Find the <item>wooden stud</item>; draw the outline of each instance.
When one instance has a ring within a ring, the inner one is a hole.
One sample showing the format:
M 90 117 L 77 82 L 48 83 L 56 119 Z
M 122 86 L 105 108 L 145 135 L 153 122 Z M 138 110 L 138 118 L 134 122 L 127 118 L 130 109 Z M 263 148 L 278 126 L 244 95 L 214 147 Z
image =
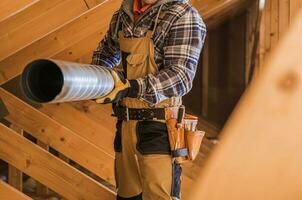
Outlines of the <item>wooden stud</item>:
M 92 179 L 80 172 L 46 151 L 40 148 L 15 132 L 1 124 L 0 125 L 0 158 L 13 165 L 30 176 L 42 183 L 66 198 L 73 200 L 77 199 L 90 200 L 105 199 L 111 200 L 115 199 L 114 193 Z
M 208 97 L 209 83 L 209 79 L 208 81 L 209 75 L 209 37 L 210 37 L 208 34 L 207 39 L 204 44 L 203 50 L 202 61 L 202 88 L 201 86 L 202 92 L 202 115 L 205 117 L 209 116 L 208 115 L 208 101 L 209 95 Z
M 280 38 L 284 36 L 286 34 L 289 27 L 290 21 L 290 1 L 292 0 L 279 0 L 279 36 Z
M 45 186 L 42 184 L 38 182 L 37 185 L 36 190 L 36 194 L 39 196 L 45 197 L 46 196 L 49 194 L 49 189 Z M 41 141 L 39 140 L 37 140 L 37 145 L 43 149 L 47 151 L 49 151 L 49 146 Z
M 271 0 L 271 19 L 270 21 L 271 31 L 270 35 L 271 39 L 271 48 L 273 49 L 277 46 L 279 39 L 279 0 Z
M 18 170 L 18 169 L 13 166 L 9 165 L 8 172 L 8 183 L 13 187 L 22 192 L 23 186 L 23 177 L 22 172 Z M 11 123 L 10 128 L 13 130 L 23 136 L 23 130 L 17 126 Z

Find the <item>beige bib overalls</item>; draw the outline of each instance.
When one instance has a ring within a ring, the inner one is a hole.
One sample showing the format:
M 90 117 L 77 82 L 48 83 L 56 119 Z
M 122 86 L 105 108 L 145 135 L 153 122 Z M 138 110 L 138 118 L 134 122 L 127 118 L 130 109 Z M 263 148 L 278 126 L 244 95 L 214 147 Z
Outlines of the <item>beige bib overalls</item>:
M 179 183 L 175 183 L 175 177 L 172 176 L 173 170 L 171 155 L 166 151 L 169 144 L 165 122 L 155 121 L 139 121 L 131 120 L 121 122 L 117 124 L 117 136 L 115 140 L 121 140 L 116 142 L 120 145 L 116 151 L 116 179 L 118 191 L 118 195 L 120 199 L 141 199 L 140 194 L 143 200 L 163 200 L 176 199 L 171 197 L 172 190 L 179 186 Z M 136 79 L 144 76 L 148 74 L 156 74 L 158 69 L 154 59 L 154 54 L 153 33 L 156 28 L 161 7 L 157 15 L 153 31 L 148 31 L 145 37 L 139 38 L 125 38 L 122 31 L 118 31 L 120 50 L 129 54 L 126 59 L 127 63 L 127 80 Z M 119 105 L 131 108 L 151 108 L 146 102 L 133 98 L 124 98 Z M 181 97 L 166 100 L 152 107 L 158 107 L 177 106 L 181 105 Z

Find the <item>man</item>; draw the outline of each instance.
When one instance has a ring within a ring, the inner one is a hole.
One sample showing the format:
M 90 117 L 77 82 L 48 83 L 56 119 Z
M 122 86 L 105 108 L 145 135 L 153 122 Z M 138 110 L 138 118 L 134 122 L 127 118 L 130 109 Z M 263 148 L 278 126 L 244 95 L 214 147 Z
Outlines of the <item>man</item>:
M 116 180 L 119 200 L 127 199 L 132 200 L 157 200 L 180 199 L 180 184 L 181 166 L 173 161 L 171 155 L 165 118 L 165 107 L 173 107 L 176 113 L 181 103 L 181 97 L 191 89 L 202 47 L 205 39 L 206 31 L 205 26 L 197 11 L 184 0 L 124 0 L 120 9 L 113 15 L 108 32 L 94 53 L 92 64 L 105 66 L 109 68 L 116 68 L 112 73 L 115 83 L 115 87 L 111 93 L 103 98 L 95 100 L 99 103 L 114 103 L 114 111 L 118 119 L 114 146 L 116 154 Z

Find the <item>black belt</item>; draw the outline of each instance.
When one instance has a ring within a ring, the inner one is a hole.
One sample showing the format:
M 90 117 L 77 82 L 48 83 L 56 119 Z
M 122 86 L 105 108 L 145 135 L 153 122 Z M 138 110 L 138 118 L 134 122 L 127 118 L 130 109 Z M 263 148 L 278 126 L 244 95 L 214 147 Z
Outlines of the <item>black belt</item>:
M 116 106 L 113 110 L 114 112 L 114 117 L 115 115 L 118 119 L 119 120 L 127 120 L 125 121 L 132 120 L 165 120 L 165 108 L 145 108 L 147 109 L 139 108 L 132 108 Z

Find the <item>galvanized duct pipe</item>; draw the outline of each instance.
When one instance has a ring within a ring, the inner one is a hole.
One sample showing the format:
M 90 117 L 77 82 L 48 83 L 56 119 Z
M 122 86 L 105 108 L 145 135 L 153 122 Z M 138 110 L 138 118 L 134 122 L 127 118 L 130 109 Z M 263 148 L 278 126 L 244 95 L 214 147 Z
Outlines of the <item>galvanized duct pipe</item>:
M 110 72 L 110 69 L 100 66 L 68 62 L 64 61 L 40 59 L 32 62 L 27 65 L 24 70 L 21 77 L 21 83 L 25 96 L 26 96 L 33 101 L 40 103 L 50 103 L 74 101 L 94 99 L 97 98 L 102 97 L 111 92 L 114 87 L 114 81 Z

